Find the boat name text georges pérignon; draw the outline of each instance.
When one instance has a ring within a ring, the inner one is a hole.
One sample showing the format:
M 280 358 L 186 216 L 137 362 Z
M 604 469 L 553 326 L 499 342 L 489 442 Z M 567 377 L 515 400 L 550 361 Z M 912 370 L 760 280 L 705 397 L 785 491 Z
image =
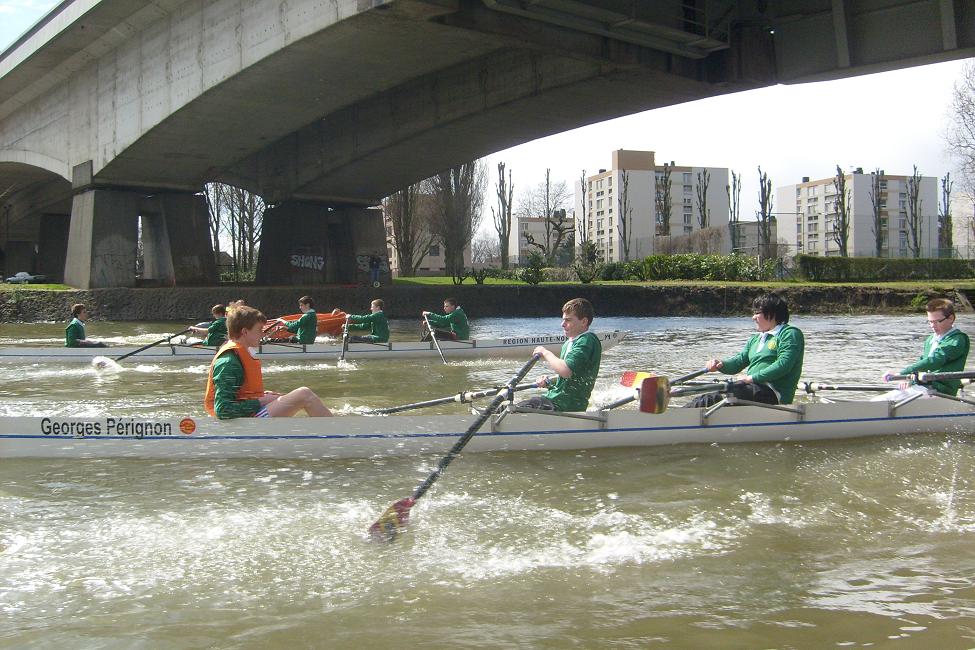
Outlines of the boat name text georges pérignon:
M 107 418 L 103 420 L 74 421 L 70 420 L 57 420 L 46 417 L 40 420 L 41 433 L 46 436 L 67 436 L 79 438 L 97 436 L 136 437 L 134 438 L 169 436 L 174 435 L 172 422 L 148 421 L 138 420 L 130 418 Z

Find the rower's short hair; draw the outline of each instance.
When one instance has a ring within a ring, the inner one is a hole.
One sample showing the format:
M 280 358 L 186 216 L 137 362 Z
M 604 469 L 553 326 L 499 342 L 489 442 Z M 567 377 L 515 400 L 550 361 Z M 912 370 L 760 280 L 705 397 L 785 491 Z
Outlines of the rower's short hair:
M 224 304 L 220 303 L 221 304 L 216 304 L 212 307 L 211 312 L 215 316 L 221 317 L 225 316 L 227 312 L 227 308 Z
M 312 297 L 306 295 L 299 298 L 299 303 L 307 305 L 310 309 L 314 307 L 314 301 Z
M 78 303 L 73 305 L 72 304 L 71 313 L 73 317 L 77 317 L 81 312 L 86 310 L 86 305 Z
M 380 310 L 384 310 L 384 301 L 381 299 L 374 299 L 371 303 L 372 305 L 376 305 Z
M 787 302 L 779 294 L 773 293 L 767 293 L 759 296 L 754 299 L 752 305 L 753 313 L 761 313 L 765 318 L 774 320 L 777 324 L 788 323 L 790 317 Z
M 245 305 L 241 305 L 232 310 L 227 320 L 228 335 L 234 339 L 239 338 L 245 329 L 249 329 L 260 322 L 262 324 L 267 322 L 267 317 L 259 310 Z
M 941 311 L 947 319 L 947 317 L 955 316 L 955 309 L 954 302 L 949 299 L 943 298 L 936 298 L 929 301 L 926 305 L 926 311 L 930 313 L 937 311 Z
M 451 305 L 455 307 L 458 306 L 458 301 L 456 298 L 452 297 L 447 297 L 442 301 L 445 303 Z
M 562 314 L 571 314 L 580 319 L 587 319 L 590 326 L 594 318 L 594 308 L 589 300 L 581 298 L 576 298 L 570 300 L 563 305 L 562 310 Z

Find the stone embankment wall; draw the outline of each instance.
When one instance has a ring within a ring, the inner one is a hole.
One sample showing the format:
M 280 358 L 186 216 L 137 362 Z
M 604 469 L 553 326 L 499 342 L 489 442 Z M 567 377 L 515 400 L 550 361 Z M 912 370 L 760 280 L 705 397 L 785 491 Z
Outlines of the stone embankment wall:
M 455 296 L 471 317 L 558 316 L 565 301 L 578 296 L 591 300 L 598 316 L 665 316 L 740 315 L 749 313 L 751 299 L 760 291 L 753 287 L 689 285 L 675 286 L 505 286 L 469 285 L 434 287 L 385 286 L 378 289 L 334 287 L 223 287 L 104 289 L 83 291 L 38 291 L 23 287 L 0 293 L 0 322 L 65 321 L 73 303 L 85 302 L 93 319 L 124 321 L 199 321 L 208 319 L 212 305 L 241 298 L 270 316 L 297 313 L 297 299 L 304 294 L 312 295 L 320 312 L 336 307 L 355 313 L 367 313 L 370 299 L 383 298 L 389 318 L 418 317 L 421 310 L 439 311 L 444 297 Z M 972 308 L 962 292 L 947 288 L 922 292 L 876 287 L 809 286 L 803 285 L 776 290 L 786 295 L 793 313 L 894 313 L 917 312 L 926 297 L 945 296 L 953 298 L 964 311 Z

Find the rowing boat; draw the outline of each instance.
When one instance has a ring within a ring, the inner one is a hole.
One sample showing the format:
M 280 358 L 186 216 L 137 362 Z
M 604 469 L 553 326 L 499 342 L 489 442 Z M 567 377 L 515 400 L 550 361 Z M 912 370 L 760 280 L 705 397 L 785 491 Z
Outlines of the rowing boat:
M 541 345 L 557 353 L 567 338 L 563 335 L 524 336 L 495 339 L 474 339 L 467 341 L 438 341 L 446 360 L 485 357 L 529 357 L 536 346 Z M 0 362 L 36 363 L 41 362 L 89 362 L 96 356 L 118 357 L 137 351 L 137 347 L 89 348 L 51 347 L 0 347 Z M 440 359 L 433 342 L 403 342 L 384 343 L 350 343 L 345 358 L 349 360 L 415 358 Z M 260 346 L 253 355 L 260 360 L 280 360 L 337 361 L 342 353 L 342 345 L 325 343 L 304 345 L 279 342 L 269 342 Z M 186 345 L 172 342 L 155 346 L 140 352 L 131 359 L 153 362 L 189 360 L 210 361 L 216 348 L 197 345 Z M 598 334 L 604 351 L 622 341 L 628 335 L 626 331 L 615 330 Z
M 408 416 L 343 416 L 327 418 L 244 419 L 222 421 L 193 415 L 179 419 L 148 419 L 136 417 L 71 418 L 61 417 L 8 417 L 0 419 L 0 458 L 27 457 L 109 457 L 192 458 L 196 457 L 347 458 L 398 455 L 444 454 L 468 428 L 472 418 L 458 415 Z M 870 401 L 817 402 L 789 407 L 743 406 L 713 409 L 671 408 L 658 416 L 629 409 L 566 414 L 538 412 L 519 408 L 491 417 L 470 442 L 464 452 L 540 451 L 659 446 L 679 444 L 721 444 L 776 441 L 803 441 L 926 433 L 975 434 L 975 406 L 969 402 L 933 397 L 899 403 Z

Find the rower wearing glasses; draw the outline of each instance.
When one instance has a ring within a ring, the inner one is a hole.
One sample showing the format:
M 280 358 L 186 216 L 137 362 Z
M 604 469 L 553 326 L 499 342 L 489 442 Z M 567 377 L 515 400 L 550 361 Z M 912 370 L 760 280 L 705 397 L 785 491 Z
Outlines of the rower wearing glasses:
M 955 310 L 953 301 L 943 298 L 938 298 L 929 301 L 926 306 L 928 324 L 933 333 L 925 340 L 921 358 L 898 372 L 888 371 L 884 373 L 883 380 L 888 382 L 893 375 L 908 375 L 918 372 L 955 372 L 964 371 L 970 346 L 969 336 L 955 327 Z M 956 395 L 961 386 L 960 380 L 942 380 L 933 382 L 927 386 L 904 386 L 901 391 L 893 391 L 899 395 L 891 398 L 891 394 L 882 395 L 883 399 L 895 399 L 902 395 L 920 391 L 927 393 L 934 391 L 952 396 Z

